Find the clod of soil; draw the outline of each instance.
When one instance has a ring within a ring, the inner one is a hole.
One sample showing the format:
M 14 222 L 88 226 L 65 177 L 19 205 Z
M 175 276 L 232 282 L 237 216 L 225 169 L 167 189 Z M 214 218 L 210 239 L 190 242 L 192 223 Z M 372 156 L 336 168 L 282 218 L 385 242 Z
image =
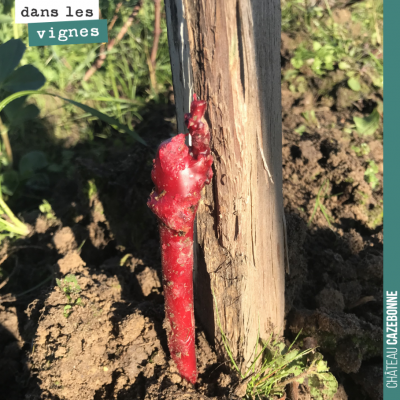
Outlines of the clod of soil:
M 71 228 L 69 227 L 65 227 L 60 230 L 56 232 L 53 238 L 53 242 L 57 251 L 61 254 L 67 254 L 69 251 L 74 250 L 77 248 L 77 243 L 76 243 L 74 234 Z
M 214 386 L 204 381 L 204 373 L 207 379 L 210 367 L 216 368 L 217 358 L 200 330 L 197 335 L 196 349 L 200 376 L 196 391 L 185 381 L 179 375 L 175 365 L 169 356 L 165 338 L 160 341 L 163 336 L 162 323 L 162 309 L 145 301 L 141 303 L 124 301 L 122 294 L 123 289 L 117 276 L 99 272 L 89 275 L 81 258 L 76 252 L 71 252 L 59 261 L 68 260 L 62 273 L 74 271 L 81 289 L 79 295 L 83 305 L 73 305 L 68 318 L 64 314 L 63 309 L 69 302 L 64 293 L 57 286 L 47 297 L 40 312 L 30 317 L 33 321 L 38 317 L 38 325 L 34 340 L 34 350 L 30 357 L 31 365 L 39 380 L 41 397 L 47 396 L 70 400 L 79 399 L 107 399 L 111 398 L 126 399 L 138 398 L 145 399 L 156 399 L 162 390 L 164 398 L 207 398 L 204 394 L 216 392 Z M 137 276 L 144 296 L 148 296 L 161 286 L 156 271 L 146 266 Z M 219 389 L 221 393 L 227 390 L 226 381 L 231 378 L 223 374 L 221 369 L 221 384 Z M 192 392 L 194 397 L 186 397 Z

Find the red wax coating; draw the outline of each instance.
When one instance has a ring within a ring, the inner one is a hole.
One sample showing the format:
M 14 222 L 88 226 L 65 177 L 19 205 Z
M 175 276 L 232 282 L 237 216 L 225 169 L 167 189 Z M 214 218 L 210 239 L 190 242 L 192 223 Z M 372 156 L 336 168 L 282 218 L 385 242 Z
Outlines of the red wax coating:
M 153 161 L 153 168 L 151 176 L 156 189 L 151 193 L 148 205 L 158 218 L 162 252 L 163 286 L 164 290 L 166 318 L 164 324 L 168 337 L 168 347 L 182 377 L 194 384 L 197 378 L 195 347 L 195 331 L 193 305 L 193 228 L 195 216 L 203 187 L 211 181 L 213 174 L 211 167 L 213 161 L 209 145 L 210 135 L 207 123 L 203 117 L 206 107 L 206 102 L 199 100 L 194 94 L 194 100 L 191 105 L 191 112 L 185 115 L 185 123 L 192 137 L 192 146 L 188 147 L 185 143 L 185 134 L 180 134 L 164 142 L 159 146 L 156 158 Z

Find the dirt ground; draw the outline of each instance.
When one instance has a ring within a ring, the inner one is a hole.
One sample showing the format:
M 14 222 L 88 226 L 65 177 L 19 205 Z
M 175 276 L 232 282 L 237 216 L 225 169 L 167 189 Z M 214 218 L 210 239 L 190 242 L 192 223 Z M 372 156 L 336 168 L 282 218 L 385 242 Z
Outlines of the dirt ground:
M 108 148 L 101 161 L 87 157 L 83 146 L 79 157 L 72 159 L 76 166 L 75 175 L 57 181 L 56 194 L 52 205 L 56 218 L 48 219 L 35 209 L 22 215 L 32 227 L 32 235 L 9 246 L 3 244 L 0 256 L 4 270 L 14 273 L 0 291 L 0 399 L 63 399 L 234 399 L 238 381 L 210 347 L 200 327 L 197 331 L 198 382 L 194 388 L 180 378 L 170 357 L 162 324 L 164 318 L 157 223 L 145 204 L 152 187 L 150 179 L 151 161 L 158 143 L 174 133 L 174 126 L 167 121 L 173 117 L 173 104 L 161 109 L 149 109 L 140 129 L 149 133 L 150 150 L 140 146 Z M 369 160 L 373 159 L 379 168 L 378 179 L 382 182 L 383 163 L 382 131 L 367 139 L 343 132 L 353 115 L 368 115 L 382 97 L 380 92 L 353 103 L 336 73 L 331 72 L 329 97 L 318 94 L 327 80 L 312 79 L 313 88 L 305 93 L 292 93 L 284 82 L 282 90 L 284 198 L 290 251 L 290 274 L 286 276 L 286 337 L 291 341 L 299 331 L 318 346 L 340 384 L 335 400 L 382 399 L 382 187 L 381 183 L 373 190 L 363 177 Z M 64 316 L 67 299 L 54 280 L 74 273 L 82 291 L 72 295 L 74 302 L 79 298 L 81 305 L 75 304 Z M 318 123 L 309 123 L 300 135 L 296 130 L 305 120 L 301 114 L 314 109 Z M 358 155 L 350 148 L 366 142 L 371 150 L 368 156 Z M 306 386 L 301 385 L 291 399 L 311 399 Z M 287 67 L 288 39 L 283 37 L 282 57 L 283 73 Z M 326 210 L 328 217 L 316 205 L 317 197 Z M 96 189 L 88 193 L 87 181 L 95 184 Z

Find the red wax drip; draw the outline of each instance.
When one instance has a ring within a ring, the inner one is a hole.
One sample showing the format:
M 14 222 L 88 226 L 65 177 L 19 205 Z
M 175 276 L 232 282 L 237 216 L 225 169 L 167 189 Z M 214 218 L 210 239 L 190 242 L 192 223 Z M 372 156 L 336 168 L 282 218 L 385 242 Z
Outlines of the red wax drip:
M 185 134 L 180 134 L 164 142 L 159 146 L 156 158 L 153 161 L 153 169 L 151 175 L 156 189 L 151 193 L 148 205 L 158 218 L 162 251 L 163 286 L 164 290 L 166 319 L 164 325 L 167 331 L 169 349 L 182 377 L 192 383 L 196 382 L 197 377 L 193 304 L 193 226 L 202 188 L 211 181 L 213 174 L 211 167 L 213 160 L 209 148 L 210 135 L 207 123 L 203 118 L 206 108 L 206 101 L 200 101 L 194 93 L 194 99 L 191 104 L 190 113 L 185 114 L 185 123 L 192 137 L 192 146 L 188 147 L 185 143 Z

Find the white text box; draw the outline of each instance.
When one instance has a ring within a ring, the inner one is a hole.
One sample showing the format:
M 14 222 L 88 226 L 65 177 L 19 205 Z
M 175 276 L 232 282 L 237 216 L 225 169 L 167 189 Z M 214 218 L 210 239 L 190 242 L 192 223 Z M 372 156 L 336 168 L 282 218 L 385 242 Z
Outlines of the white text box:
M 53 0 L 15 0 L 15 23 L 34 23 L 45 22 L 68 21 L 94 20 L 99 19 L 99 0 L 66 0 L 61 2 Z

